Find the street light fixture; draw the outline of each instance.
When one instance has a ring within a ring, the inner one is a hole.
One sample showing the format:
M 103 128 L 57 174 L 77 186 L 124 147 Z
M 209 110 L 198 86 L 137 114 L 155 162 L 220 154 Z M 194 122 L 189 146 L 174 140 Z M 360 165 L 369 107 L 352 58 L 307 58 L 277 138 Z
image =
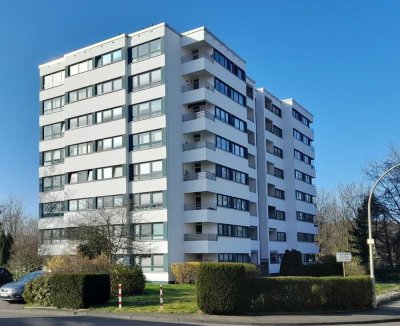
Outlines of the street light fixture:
M 368 236 L 367 243 L 369 247 L 369 262 L 370 276 L 372 284 L 372 302 L 373 308 L 377 308 L 376 296 L 375 281 L 373 254 L 374 239 L 372 237 L 372 231 L 371 212 L 371 208 L 372 196 L 375 189 L 381 180 L 389 173 L 396 168 L 400 167 L 400 163 L 394 165 L 383 173 L 376 181 L 371 189 L 368 200 Z

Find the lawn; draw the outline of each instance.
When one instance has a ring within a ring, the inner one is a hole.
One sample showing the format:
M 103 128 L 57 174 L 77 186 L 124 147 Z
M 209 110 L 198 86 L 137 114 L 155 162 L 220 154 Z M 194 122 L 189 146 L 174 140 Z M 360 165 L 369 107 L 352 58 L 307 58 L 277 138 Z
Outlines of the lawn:
M 391 292 L 400 292 L 400 284 L 398 283 L 377 283 L 376 286 L 376 294 L 378 295 L 382 295 Z
M 93 310 L 101 311 L 124 312 L 147 313 L 157 312 L 168 313 L 179 313 L 186 314 L 198 312 L 196 301 L 195 285 L 173 285 L 169 284 L 163 285 L 164 308 L 160 311 L 159 296 L 159 285 L 151 284 L 146 284 L 145 290 L 143 295 L 123 297 L 122 309 L 118 309 L 118 298 L 112 298 L 106 305 L 93 308 Z

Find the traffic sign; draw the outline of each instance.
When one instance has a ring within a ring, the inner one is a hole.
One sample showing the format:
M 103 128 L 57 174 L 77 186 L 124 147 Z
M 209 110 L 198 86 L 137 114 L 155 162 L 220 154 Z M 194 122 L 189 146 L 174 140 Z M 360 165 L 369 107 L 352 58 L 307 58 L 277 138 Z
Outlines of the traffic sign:
M 351 262 L 352 258 L 352 254 L 351 253 L 343 252 L 338 252 L 340 253 L 336 253 L 336 258 L 337 262 Z

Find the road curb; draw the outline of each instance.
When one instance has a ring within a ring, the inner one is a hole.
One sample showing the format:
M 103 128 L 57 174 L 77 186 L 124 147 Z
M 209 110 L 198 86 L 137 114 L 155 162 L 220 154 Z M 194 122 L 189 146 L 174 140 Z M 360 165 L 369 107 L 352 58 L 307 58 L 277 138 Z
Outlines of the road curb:
M 74 310 L 54 309 L 31 307 L 24 307 L 24 310 L 39 311 L 48 313 L 52 315 L 61 315 L 87 317 L 92 317 L 155 322 L 161 322 L 181 324 L 196 324 L 200 325 L 207 324 L 230 325 L 252 325 L 256 326 L 267 325 L 333 325 L 360 324 L 375 324 L 393 322 L 400 322 L 400 315 L 386 316 L 380 316 L 382 318 L 373 318 L 378 316 L 372 313 L 360 316 L 348 315 L 345 314 L 341 315 L 336 313 L 332 315 L 327 314 L 309 315 L 274 315 L 252 316 L 231 316 L 209 315 L 186 315 L 150 314 L 136 314 L 124 312 L 95 312 L 88 310 Z M 335 320 L 325 321 L 322 319 L 329 319 L 330 315 Z

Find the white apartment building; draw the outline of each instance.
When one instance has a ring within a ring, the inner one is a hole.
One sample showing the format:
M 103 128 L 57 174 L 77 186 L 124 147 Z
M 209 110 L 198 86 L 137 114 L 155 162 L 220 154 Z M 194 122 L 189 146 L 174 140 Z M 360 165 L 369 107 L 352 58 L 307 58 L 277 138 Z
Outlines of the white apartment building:
M 41 83 L 40 96 L 40 212 L 39 225 L 42 241 L 40 253 L 44 255 L 73 254 L 75 248 L 66 237 L 71 221 L 82 213 L 100 208 L 116 209 L 133 200 L 132 222 L 136 240 L 147 244 L 152 250 L 146 253 L 120 254 L 128 263 L 140 264 L 149 281 L 168 281 L 172 279 L 170 267 L 174 262 L 193 261 L 251 262 L 262 266 L 266 272 L 278 273 L 281 256 L 287 248 L 302 251 L 304 261 L 313 261 L 318 251 L 315 238 L 318 231 L 314 225 L 316 209 L 313 203 L 315 188 L 312 181 L 315 176 L 313 140 L 312 115 L 294 100 L 279 100 L 264 89 L 256 89 L 255 82 L 247 76 L 245 60 L 204 27 L 180 34 L 163 23 L 131 34 L 124 34 L 67 54 L 61 58 L 39 66 Z M 135 220 L 138 211 L 143 218 Z

